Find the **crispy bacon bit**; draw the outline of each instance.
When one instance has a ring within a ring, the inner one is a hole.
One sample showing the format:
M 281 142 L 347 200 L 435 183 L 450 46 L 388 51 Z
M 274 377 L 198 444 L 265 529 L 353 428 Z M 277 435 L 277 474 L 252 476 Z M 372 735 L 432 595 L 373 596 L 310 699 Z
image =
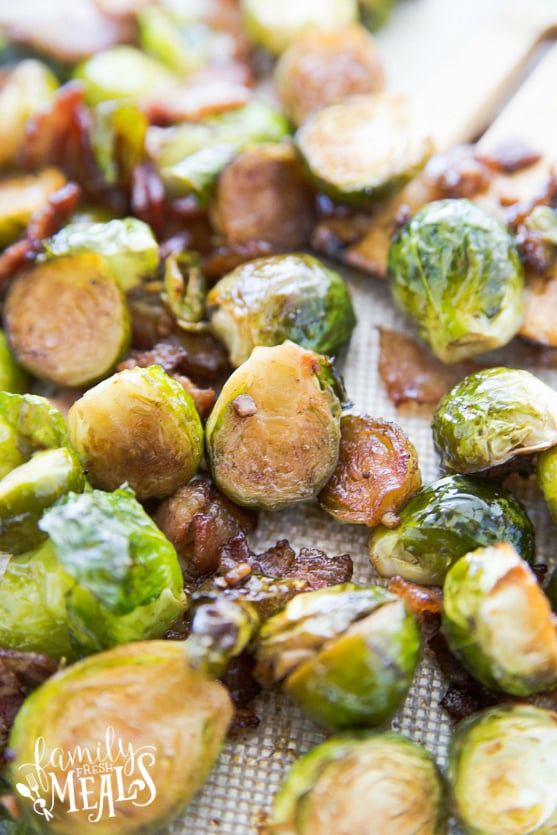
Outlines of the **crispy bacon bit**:
M 18 711 L 27 695 L 58 670 L 58 662 L 46 655 L 37 653 L 0 649 L 0 767 L 4 764 L 4 753 L 11 727 Z
M 156 235 L 160 236 L 164 228 L 165 219 L 164 198 L 164 187 L 152 163 L 146 162 L 135 167 L 132 178 L 131 207 L 133 214 L 148 224 Z
M 214 572 L 218 569 L 221 561 L 221 549 L 233 538 L 241 532 L 246 532 L 254 529 L 257 517 L 252 511 L 238 507 L 220 493 L 208 479 L 197 477 L 160 505 L 154 517 L 156 523 L 175 546 L 183 568 L 187 574 L 194 577 Z M 233 561 L 228 570 L 236 568 L 237 564 L 248 561 L 241 558 Z
M 372 215 L 368 212 L 341 211 L 335 206 L 329 215 L 323 216 L 314 227 L 311 237 L 311 247 L 316 251 L 336 260 L 344 260 L 344 253 L 347 247 L 358 243 L 368 231 L 372 222 Z M 321 197 L 319 202 L 324 206 Z
M 244 106 L 251 99 L 252 92 L 246 82 L 251 82 L 247 66 L 231 63 L 219 65 L 204 72 L 188 77 L 187 81 L 165 89 L 163 94 L 146 102 L 143 108 L 151 123 L 163 125 L 184 121 L 198 121 L 208 117 Z
M 388 585 L 388 590 L 397 595 L 405 599 L 411 609 L 421 622 L 435 620 L 441 614 L 443 601 L 443 595 L 440 589 L 419 585 L 408 581 L 399 576 L 395 576 L 390 579 Z
M 255 415 L 257 412 L 257 406 L 255 400 L 249 395 L 243 394 L 238 396 L 232 401 L 232 405 L 236 413 L 241 417 L 247 417 Z
M 260 721 L 256 715 L 249 707 L 250 702 L 261 692 L 261 687 L 255 680 L 253 676 L 254 660 L 248 653 L 243 653 L 232 659 L 226 671 L 220 679 L 223 685 L 228 689 L 236 710 L 228 734 L 229 738 L 234 738 L 257 727 Z
M 171 376 L 190 394 L 194 402 L 197 411 L 202 419 L 207 419 L 212 409 L 216 399 L 216 394 L 214 388 L 200 388 L 188 377 L 174 372 Z
M 246 244 L 220 244 L 202 259 L 203 272 L 209 281 L 215 281 L 234 269 L 241 264 L 259 257 L 272 255 L 275 251 L 270 243 L 263 241 L 252 241 Z
M 345 583 L 351 580 L 353 572 L 353 562 L 349 554 L 343 554 L 331 557 L 321 550 L 312 548 L 302 548 L 287 574 L 287 578 L 305 580 L 310 590 L 315 590 L 334 585 Z
M 518 138 L 509 138 L 499 143 L 489 152 L 485 152 L 478 155 L 478 160 L 485 164 L 498 173 L 511 174 L 528 167 L 539 161 L 543 157 L 541 153 L 527 144 L 522 140 Z
M 493 178 L 493 173 L 483 159 L 476 158 L 473 145 L 461 145 L 453 148 L 443 154 L 433 156 L 427 164 L 424 175 L 426 182 L 432 191 L 431 199 L 454 198 L 471 198 L 487 190 Z
M 80 193 L 79 187 L 74 183 L 68 183 L 50 195 L 45 205 L 32 215 L 23 239 L 6 248 L 0 257 L 0 289 L 4 290 L 7 283 L 19 270 L 28 265 L 41 250 L 43 240 L 51 236 L 62 227 L 67 219 L 75 209 L 79 201 Z
M 469 362 L 446 366 L 426 349 L 413 339 L 400 332 L 385 328 L 379 328 L 380 340 L 379 373 L 391 401 L 397 406 L 407 402 L 416 402 L 422 404 L 436 404 L 449 389 L 468 374 L 482 366 Z

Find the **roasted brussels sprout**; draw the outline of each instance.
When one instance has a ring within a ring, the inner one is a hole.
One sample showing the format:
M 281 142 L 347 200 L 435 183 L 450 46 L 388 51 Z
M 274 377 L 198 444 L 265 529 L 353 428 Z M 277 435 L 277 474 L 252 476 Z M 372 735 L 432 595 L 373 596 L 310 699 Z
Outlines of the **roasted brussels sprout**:
M 7 71 L 0 89 L 0 167 L 14 162 L 21 143 L 24 139 L 27 120 L 37 111 L 50 101 L 58 85 L 57 79 L 47 66 L 38 60 L 28 59 L 20 62 Z
M 25 229 L 33 214 L 45 206 L 50 195 L 66 184 L 66 177 L 55 168 L 48 168 L 36 174 L 14 176 L 0 181 L 0 249 L 15 241 Z
M 70 835 L 93 828 L 99 835 L 153 833 L 176 817 L 203 784 L 221 748 L 232 714 L 232 704 L 225 688 L 190 667 L 181 642 L 151 641 L 123 646 L 71 665 L 57 673 L 32 693 L 18 713 L 10 737 L 11 760 L 8 774 L 25 819 L 37 832 Z M 40 756 L 36 747 L 39 739 Z
M 94 382 L 111 370 L 127 349 L 130 337 L 130 319 L 123 293 L 100 255 L 89 253 L 80 253 L 41 263 L 19 273 L 9 288 L 4 309 L 4 326 L 11 348 L 21 365 L 36 376 L 63 386 L 78 387 Z
M 44 510 L 69 491 L 80 492 L 85 488 L 85 477 L 76 454 L 68 448 L 45 450 L 35 453 L 30 460 L 13 469 L 0 480 L 0 551 L 14 554 L 28 551 L 38 546 L 46 536 L 39 528 L 38 524 Z
M 130 641 L 161 637 L 183 610 L 185 605 L 182 575 L 174 548 L 127 489 L 110 494 L 99 491 L 67 494 L 44 512 L 38 526 L 50 537 L 39 549 L 10 559 L 0 581 L 0 645 L 15 649 L 45 652 L 56 658 L 73 658 Z
M 447 572 L 458 559 L 476 548 L 502 542 L 512 542 L 525 560 L 532 562 L 535 556 L 534 529 L 525 509 L 511 493 L 490 480 L 456 475 L 447 476 L 424 487 L 408 501 L 399 513 L 400 524 L 393 529 L 382 526 L 373 531 L 369 540 L 370 560 L 381 576 L 399 575 L 408 580 L 427 585 L 441 585 Z
M 302 6 L 297 0 L 288 0 L 279 6 L 272 0 L 241 0 L 244 23 L 248 36 L 258 45 L 274 53 L 280 53 L 303 32 L 316 28 L 325 30 L 333 29 L 355 21 L 358 13 L 356 0 L 305 0 Z
M 518 456 L 541 451 L 557 444 L 557 393 L 534 375 L 525 370 L 500 367 L 484 369 L 469 375 L 451 389 L 441 401 L 433 417 L 432 426 L 434 445 L 441 458 L 442 465 L 448 470 L 464 473 L 479 472 L 502 464 Z
M 341 418 L 341 436 L 339 460 L 333 475 L 319 495 L 319 504 L 330 514 L 341 521 L 367 525 L 373 527 L 382 523 L 388 527 L 394 527 L 398 521 L 396 513 L 421 487 L 421 480 L 416 449 L 401 428 L 394 423 L 364 415 L 346 415 Z
M 106 101 L 91 109 L 92 122 L 90 129 L 91 144 L 97 164 L 106 183 L 130 190 L 132 186 L 135 168 L 144 161 L 144 149 L 148 123 L 147 117 L 137 104 L 127 101 Z
M 303 254 L 289 254 L 262 258 L 242 264 L 218 282 L 210 291 L 206 300 L 212 328 L 227 347 L 232 365 L 236 368 L 248 359 L 254 347 L 279 345 L 285 340 L 291 340 L 301 346 L 323 354 L 333 354 L 349 339 L 356 322 L 349 290 L 342 276 L 312 256 Z
M 395 711 L 408 691 L 419 656 L 420 636 L 416 621 L 403 600 L 379 586 L 365 588 L 344 584 L 297 596 L 279 613 L 268 620 L 261 628 L 258 639 L 256 675 L 264 686 L 281 682 L 283 690 L 301 705 L 310 718 L 330 728 L 341 729 L 376 726 L 387 720 Z
M 116 219 L 103 223 L 92 223 L 78 222 L 68 224 L 55 235 L 43 243 L 47 256 L 52 257 L 69 256 L 81 253 L 96 253 L 102 256 L 104 261 L 116 278 L 122 290 L 126 292 L 139 284 L 142 277 L 152 277 L 159 265 L 159 251 L 158 244 L 149 226 L 137 218 L 128 217 L 124 219 Z
M 277 510 L 294 503 L 314 498 L 329 478 L 337 463 L 340 439 L 340 417 L 341 405 L 337 395 L 337 382 L 328 359 L 288 341 L 279 346 L 255 348 L 248 360 L 228 378 L 206 423 L 206 443 L 209 462 L 215 484 L 230 498 L 239 504 L 269 510 Z
M 16 393 L 23 393 L 26 389 L 28 380 L 27 375 L 23 369 L 16 361 L 10 349 L 4 332 L 0 330 L 0 391 Z
M 516 246 L 503 224 L 480 207 L 465 199 L 451 199 L 429 203 L 395 234 L 388 255 L 388 271 L 391 290 L 395 301 L 413 320 L 421 337 L 426 341 L 436 356 L 446 363 L 458 362 L 507 344 L 518 331 L 523 315 L 524 280 L 523 270 Z
M 243 150 L 224 169 L 219 177 L 212 214 L 213 221 L 229 242 L 242 245 L 255 241 L 267 242 L 274 250 L 291 252 L 307 246 L 314 223 L 314 211 L 315 195 L 305 178 L 295 151 L 289 143 L 261 143 Z
M 383 87 L 383 71 L 375 42 L 365 27 L 354 23 L 328 31 L 320 30 L 308 30 L 295 40 L 282 55 L 276 67 L 275 78 L 278 95 L 285 112 L 295 125 L 299 125 L 314 111 L 321 107 L 337 103 L 351 95 L 379 92 Z
M 176 76 L 167 70 L 165 66 L 134 47 L 127 45 L 121 45 L 100 52 L 77 66 L 73 76 L 84 84 L 86 101 L 90 105 L 96 105 L 107 100 L 139 100 L 155 96 L 162 90 L 176 83 Z
M 48 533 L 60 564 L 76 583 L 66 602 L 71 640 L 81 655 L 132 640 L 161 637 L 185 607 L 183 580 L 175 549 L 133 496 L 128 488 L 109 493 L 95 490 L 81 494 L 69 493 L 45 512 L 39 524 L 40 528 Z
M 71 442 L 78 454 L 92 484 L 107 490 L 115 489 L 126 481 L 140 499 L 166 497 L 188 481 L 197 471 L 201 459 L 203 443 L 203 431 L 200 419 L 191 396 L 160 367 L 155 365 L 144 368 L 138 367 L 116 373 L 90 389 L 74 403 L 68 414 L 68 425 Z
M 445 835 L 447 819 L 447 793 L 443 778 L 433 759 L 423 747 L 393 732 L 374 735 L 351 735 L 333 737 L 315 748 L 295 763 L 275 798 L 274 807 L 268 835 L 329 835 L 348 831 L 353 835 L 369 835 L 372 818 L 374 835 Z
M 66 423 L 60 411 L 52 405 L 48 399 L 37 395 L 12 393 L 0 390 L 0 478 L 30 459 L 33 454 L 41 450 L 69 446 L 69 441 Z
M 550 605 L 528 564 L 522 560 L 512 544 L 503 542 L 496 545 L 477 549 L 463 557 L 450 569 L 445 579 L 442 629 L 452 651 L 464 665 L 484 686 L 520 696 L 528 695 L 557 686 L 557 622 L 551 612 Z
M 403 187 L 425 164 L 432 151 L 431 141 L 418 127 L 408 102 L 400 96 L 384 93 L 352 96 L 339 103 L 324 107 L 309 116 L 295 135 L 295 144 L 316 187 L 338 202 L 365 205 L 372 204 Z
M 453 808 L 466 833 L 470 835 L 553 835 L 557 827 L 557 793 L 555 789 L 555 776 L 557 763 L 557 713 L 532 706 L 516 704 L 497 706 L 469 718 L 460 723 L 453 736 L 449 752 L 449 780 L 451 785 Z

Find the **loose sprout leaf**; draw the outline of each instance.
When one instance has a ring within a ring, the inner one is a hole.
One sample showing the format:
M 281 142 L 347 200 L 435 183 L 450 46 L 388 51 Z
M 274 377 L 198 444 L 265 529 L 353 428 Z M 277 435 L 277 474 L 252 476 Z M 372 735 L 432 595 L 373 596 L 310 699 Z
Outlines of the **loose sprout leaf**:
M 109 493 L 94 491 L 83 494 L 69 494 L 45 513 L 39 526 L 50 535 L 58 557 L 65 569 L 80 585 L 87 589 L 114 614 L 126 614 L 155 600 L 165 589 L 171 588 L 178 596 L 182 580 L 174 548 L 143 510 L 129 489 L 122 489 Z
M 3 390 L 0 394 L 0 477 L 29 459 L 33 453 L 39 450 L 69 446 L 67 427 L 63 415 L 46 398 L 36 395 L 11 393 Z

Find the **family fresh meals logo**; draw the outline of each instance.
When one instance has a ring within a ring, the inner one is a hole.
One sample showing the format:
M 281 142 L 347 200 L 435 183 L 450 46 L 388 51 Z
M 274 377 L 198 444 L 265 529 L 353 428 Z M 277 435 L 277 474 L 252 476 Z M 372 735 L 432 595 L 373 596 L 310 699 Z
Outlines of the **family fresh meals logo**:
M 33 761 L 20 765 L 21 781 L 16 784 L 17 793 L 31 803 L 35 813 L 48 821 L 57 816 L 85 812 L 90 823 L 95 823 L 106 817 L 113 818 L 128 804 L 138 807 L 146 807 L 154 802 L 157 792 L 151 773 L 155 765 L 155 746 L 144 745 L 136 748 L 130 743 L 117 738 L 112 727 L 108 727 L 104 738 L 96 743 L 92 748 L 78 745 L 72 751 L 59 748 L 49 749 L 43 736 L 36 739 Z

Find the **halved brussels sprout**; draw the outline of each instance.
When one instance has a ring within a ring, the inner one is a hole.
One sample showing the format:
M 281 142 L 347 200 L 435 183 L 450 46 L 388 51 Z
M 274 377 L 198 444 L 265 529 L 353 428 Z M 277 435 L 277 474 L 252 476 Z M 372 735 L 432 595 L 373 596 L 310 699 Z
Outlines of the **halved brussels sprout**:
M 0 478 L 30 459 L 33 454 L 41 450 L 69 446 L 69 440 L 66 422 L 60 411 L 52 405 L 48 399 L 37 395 L 12 393 L 0 390 Z
M 45 652 L 56 658 L 74 658 L 130 641 L 161 637 L 185 608 L 183 579 L 174 548 L 127 489 L 111 493 L 95 491 L 80 494 L 69 493 L 44 512 L 39 527 L 51 537 L 39 549 L 10 559 L 0 581 L 0 645 L 9 648 Z
M 123 646 L 79 662 L 55 674 L 29 696 L 17 716 L 8 742 L 13 755 L 9 767 L 9 778 L 26 821 L 33 826 L 33 831 L 66 835 L 93 830 L 101 835 L 132 835 L 153 833 L 172 821 L 204 783 L 220 751 L 234 710 L 225 687 L 190 667 L 181 642 L 151 641 Z M 40 740 L 40 761 L 36 759 L 36 741 Z
M 354 835 L 370 835 L 370 820 L 373 820 L 373 835 L 444 835 L 448 816 L 446 787 L 443 778 L 432 757 L 424 748 L 404 737 L 392 732 L 377 735 L 337 736 L 319 745 L 295 763 L 275 798 L 268 835 L 328 835 L 347 831 Z
M 230 498 L 239 504 L 269 510 L 277 510 L 294 503 L 314 498 L 329 478 L 336 465 L 339 451 L 341 405 L 337 395 L 337 383 L 328 359 L 288 341 L 279 346 L 255 348 L 249 359 L 228 378 L 206 423 L 206 443 L 209 462 L 215 484 Z
M 340 521 L 366 525 L 371 528 L 382 523 L 388 527 L 394 527 L 398 522 L 396 514 L 406 501 L 421 488 L 421 480 L 416 449 L 401 428 L 392 422 L 363 415 L 346 415 L 341 418 L 341 437 L 339 461 L 333 475 L 319 495 L 319 502 L 322 508 Z
M 22 393 L 26 390 L 28 381 L 27 375 L 23 368 L 17 363 L 10 349 L 4 332 L 0 330 L 0 391 L 16 393 Z
M 273 0 L 242 0 L 241 4 L 245 29 L 249 37 L 258 45 L 274 53 L 280 53 L 297 37 L 304 32 L 315 28 L 322 29 L 333 29 L 355 21 L 358 15 L 357 0 L 306 0 L 301 4 L 295 0 L 288 0 L 279 5 Z
M 140 499 L 166 497 L 188 481 L 197 471 L 201 459 L 203 443 L 203 431 L 200 419 L 190 394 L 157 365 L 146 368 L 138 367 L 116 373 L 90 389 L 72 405 L 68 414 L 68 425 L 71 442 L 78 454 L 92 484 L 106 490 L 114 489 L 127 482 Z
M 36 376 L 63 386 L 82 386 L 94 382 L 111 370 L 127 349 L 130 337 L 130 318 L 123 294 L 116 280 L 101 256 L 86 252 L 41 263 L 19 273 L 9 288 L 4 309 L 4 326 L 11 348 L 21 365 Z
M 149 226 L 137 218 L 129 217 L 124 219 L 114 219 L 104 223 L 75 222 L 66 225 L 50 239 L 45 240 L 43 244 L 47 257 L 52 258 L 75 255 L 82 253 L 95 253 L 102 256 L 106 265 L 116 278 L 122 290 L 126 292 L 140 284 L 142 277 L 152 277 L 156 271 L 159 264 L 159 251 L 158 244 Z
M 420 634 L 414 617 L 402 599 L 378 586 L 365 588 L 345 584 L 300 595 L 291 600 L 282 612 L 270 618 L 262 627 L 258 637 L 256 677 L 265 685 L 281 682 L 283 690 L 301 705 L 309 717 L 329 728 L 340 729 L 376 726 L 387 720 L 397 709 L 409 689 L 419 656 Z
M 200 204 L 205 206 L 212 195 L 219 174 L 235 156 L 237 150 L 233 145 L 225 144 L 211 144 L 187 156 L 182 160 L 162 170 L 161 175 L 166 190 L 172 197 L 176 197 L 193 194 L 198 198 Z
M 286 114 L 295 125 L 300 125 L 314 111 L 324 106 L 337 103 L 351 95 L 374 93 L 383 89 L 383 73 L 378 49 L 374 40 L 364 26 L 354 23 L 327 31 L 316 29 L 306 31 L 291 44 L 281 57 L 275 69 L 275 79 L 278 95 Z
M 342 276 L 312 256 L 303 254 L 287 254 L 256 259 L 241 265 L 219 281 L 210 291 L 207 297 L 207 305 L 212 327 L 217 335 L 227 347 L 232 365 L 236 368 L 248 359 L 254 347 L 279 345 L 285 340 L 291 340 L 301 346 L 323 354 L 333 354 L 349 339 L 356 322 L 349 290 Z
M 480 548 L 462 557 L 450 570 L 445 578 L 442 629 L 452 651 L 469 671 L 485 686 L 520 696 L 528 695 L 557 686 L 557 621 L 551 612 L 550 605 L 528 564 L 522 560 L 512 544 L 503 542 L 493 546 Z
M 36 112 L 50 101 L 58 85 L 57 79 L 48 67 L 38 60 L 28 59 L 19 62 L 8 71 L 0 88 L 0 167 L 14 162 L 20 146 L 24 138 L 27 120 Z
M 43 208 L 46 204 L 50 195 L 66 184 L 66 178 L 60 171 L 54 168 L 48 168 L 36 174 L 14 176 L 0 181 L 0 249 L 15 241 L 24 231 L 34 213 Z
M 497 706 L 469 718 L 460 723 L 453 736 L 449 752 L 449 776 L 454 810 L 466 833 L 470 835 L 553 835 L 557 828 L 557 793 L 555 789 L 555 776 L 557 769 L 557 713 L 532 706 L 516 704 Z
M 95 490 L 81 494 L 69 493 L 43 514 L 39 527 L 48 534 L 58 560 L 64 571 L 73 578 L 75 585 L 66 598 L 67 617 L 72 644 L 81 655 L 131 641 L 161 637 L 179 615 L 185 606 L 182 575 L 175 549 L 147 514 L 128 488 L 109 493 Z
M 450 199 L 429 203 L 395 234 L 388 254 L 388 271 L 391 290 L 396 303 L 411 317 L 420 335 L 428 344 L 436 356 L 446 363 L 458 362 L 507 344 L 519 330 L 523 314 L 524 290 L 524 273 L 515 243 L 502 223 L 483 209 L 465 199 Z
M 90 105 L 96 105 L 107 100 L 136 100 L 156 95 L 162 90 L 176 83 L 176 76 L 167 70 L 165 66 L 134 47 L 127 45 L 121 45 L 100 52 L 78 65 L 73 76 L 84 84 L 86 101 Z
M 38 546 L 46 536 L 39 528 L 38 524 L 44 510 L 49 507 L 64 494 L 71 491 L 80 492 L 85 488 L 85 477 L 76 454 L 68 448 L 45 450 L 35 453 L 30 460 L 13 469 L 0 480 L 0 551 L 14 554 L 28 551 Z
M 393 530 L 381 525 L 372 532 L 369 542 L 370 560 L 381 576 L 399 575 L 408 580 L 427 585 L 441 585 L 449 569 L 458 559 L 476 548 L 507 541 L 514 544 L 522 558 L 532 563 L 535 557 L 534 528 L 523 506 L 510 492 L 490 480 L 456 475 L 447 476 L 424 487 L 408 501 L 399 513 L 400 524 Z
M 451 389 L 440 402 L 432 420 L 433 442 L 445 469 L 464 473 L 479 472 L 505 463 L 515 457 L 545 450 L 557 444 L 557 392 L 528 371 L 503 367 L 484 369 L 469 375 Z
M 316 187 L 338 202 L 366 205 L 372 204 L 403 187 L 425 164 L 433 149 L 431 141 L 420 129 L 409 104 L 403 97 L 385 93 L 352 96 L 340 103 L 324 107 L 311 115 L 295 134 L 295 144 Z

